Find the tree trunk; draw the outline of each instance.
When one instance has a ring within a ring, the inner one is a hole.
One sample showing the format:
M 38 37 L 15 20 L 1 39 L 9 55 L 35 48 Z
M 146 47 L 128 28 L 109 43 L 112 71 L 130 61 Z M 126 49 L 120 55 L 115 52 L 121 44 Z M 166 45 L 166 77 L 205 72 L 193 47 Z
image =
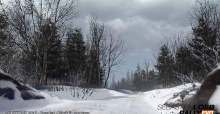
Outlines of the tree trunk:
M 107 77 L 105 81 L 105 88 L 107 88 L 107 85 L 108 79 L 110 75 L 111 68 L 109 68 L 108 71 Z
M 90 70 L 89 77 L 88 81 L 87 86 L 90 87 L 91 80 L 93 67 L 93 63 L 92 50 L 90 54 L 91 54 L 90 57 L 91 57 L 90 60 L 91 58 L 90 63 Z
M 108 78 L 109 78 L 111 70 L 111 49 L 112 45 L 110 43 L 110 48 L 108 54 L 108 72 L 107 77 L 105 81 L 105 89 L 107 86 Z
M 40 82 L 41 87 L 43 85 L 45 85 L 47 84 L 47 57 L 48 49 L 48 45 L 46 45 L 44 49 L 44 53 L 43 64 L 42 74 Z
M 100 72 L 100 63 L 99 62 L 100 58 L 98 57 L 100 57 L 99 50 L 99 46 L 98 46 L 97 59 L 97 64 L 98 78 L 98 87 L 101 87 L 101 83 Z

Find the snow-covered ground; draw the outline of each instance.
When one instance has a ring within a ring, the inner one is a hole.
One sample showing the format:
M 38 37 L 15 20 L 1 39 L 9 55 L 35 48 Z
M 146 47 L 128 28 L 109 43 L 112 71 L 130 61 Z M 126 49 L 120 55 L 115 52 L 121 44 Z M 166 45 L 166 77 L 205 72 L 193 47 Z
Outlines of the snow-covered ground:
M 172 96 L 176 95 L 181 92 L 185 90 L 188 90 L 192 88 L 193 84 L 189 83 L 190 84 L 181 85 L 176 87 L 164 89 L 160 89 L 149 91 L 144 93 L 144 97 L 146 101 L 152 105 L 152 107 L 156 108 L 160 113 L 161 114 L 170 114 L 179 113 L 181 109 L 181 107 L 179 107 L 171 108 L 164 105 L 167 102 L 173 103 L 178 102 L 180 101 L 181 103 L 181 98 L 178 96 L 175 97 L 175 98 Z M 202 85 L 199 83 L 195 83 L 196 87 L 200 87 Z M 191 96 L 186 96 L 186 98 L 189 97 Z M 190 94 L 192 94 L 191 92 Z
M 40 114 L 42 112 L 63 112 L 67 111 L 76 112 L 88 112 L 91 114 L 166 114 L 177 113 L 182 109 L 172 108 L 172 109 L 165 107 L 164 103 L 168 101 L 172 102 L 172 101 L 178 100 L 178 97 L 171 99 L 174 95 L 182 91 L 187 89 L 192 88 L 192 84 L 187 84 L 171 88 L 154 90 L 146 92 L 142 92 L 135 94 L 126 94 L 119 92 L 111 90 L 105 89 L 89 89 L 85 95 L 85 91 L 81 88 L 74 88 L 66 86 L 60 86 L 64 89 L 57 91 L 51 90 L 37 91 L 46 98 L 38 101 L 34 100 L 23 101 L 22 99 L 18 98 L 15 100 L 7 100 L 0 97 L 0 113 L 4 113 L 8 111 L 36 111 Z M 200 83 L 195 85 L 200 86 Z M 55 95 L 58 96 L 59 97 L 55 97 Z
M 58 96 L 62 99 L 78 101 L 87 100 L 103 100 L 111 98 L 112 97 L 125 96 L 127 95 L 120 92 L 115 91 L 106 89 L 99 89 L 91 88 L 87 89 L 78 87 L 65 86 L 61 86 L 61 85 L 59 86 L 54 86 L 54 88 L 49 90 L 41 90 L 44 92 Z
M 45 93 L 46 92 L 42 92 L 30 87 L 28 87 L 32 89 L 24 92 L 30 92 L 29 93 L 34 96 L 40 95 L 38 96 L 42 96 L 46 99 L 37 99 L 24 100 L 21 96 L 21 91 L 19 91 L 15 84 L 10 81 L 0 80 L 0 112 L 3 111 L 11 110 L 16 109 L 20 109 L 28 107 L 28 108 L 35 107 L 40 107 L 45 106 L 49 104 L 52 104 L 62 102 L 62 100 L 58 97 L 54 95 Z M 3 93 L 1 93 L 5 91 L 7 92 Z M 11 99 L 8 98 L 11 97 Z M 28 95 L 25 93 L 23 95 L 25 94 Z M 12 92 L 13 91 L 15 92 Z
M 109 90 L 103 89 L 102 89 L 98 92 L 100 96 L 104 91 L 104 94 L 109 94 L 110 96 L 104 98 L 106 99 L 98 100 L 86 100 L 82 101 L 66 100 L 62 100 L 64 101 L 60 103 L 47 105 L 46 107 L 37 108 L 33 108 L 21 109 L 22 110 L 31 111 L 35 111 L 42 112 L 40 111 L 49 112 L 63 112 L 67 111 L 78 112 L 88 112 L 91 114 L 159 114 L 158 110 L 153 107 L 152 106 L 151 104 L 144 99 L 145 95 L 143 93 L 139 93 L 135 95 L 128 95 Z
M 209 101 L 209 104 L 214 104 L 216 109 L 220 112 L 220 99 L 219 101 L 220 97 L 220 86 L 217 86 L 217 88 L 215 92 L 213 94 Z

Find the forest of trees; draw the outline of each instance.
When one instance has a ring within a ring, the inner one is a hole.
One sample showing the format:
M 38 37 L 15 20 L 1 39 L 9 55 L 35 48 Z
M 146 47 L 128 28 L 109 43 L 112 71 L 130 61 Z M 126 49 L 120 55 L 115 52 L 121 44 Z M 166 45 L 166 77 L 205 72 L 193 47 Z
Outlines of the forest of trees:
M 141 68 L 138 64 L 137 70 L 127 75 L 126 79 L 122 78 L 115 86 L 111 86 L 112 89 L 126 89 L 138 91 L 142 91 L 149 90 L 157 88 L 165 88 L 183 84 L 188 83 L 201 82 L 206 75 L 216 67 L 219 62 L 220 46 L 220 7 L 217 1 L 205 0 L 197 0 L 195 4 L 191 13 L 189 14 L 190 18 L 189 22 L 191 22 L 191 31 L 186 34 L 181 33 L 170 38 L 166 38 L 166 42 L 160 46 L 159 53 L 155 55 L 156 61 L 153 71 L 145 68 Z M 112 83 L 115 83 L 114 79 Z M 156 82 L 156 86 L 154 85 Z
M 157 73 L 154 69 L 150 69 L 149 64 L 145 63 L 145 67 L 143 68 L 142 69 L 138 63 L 136 70 L 134 71 L 136 72 L 127 72 L 127 73 L 126 77 L 121 79 L 121 80 L 117 82 L 115 81 L 115 77 L 112 78 L 112 81 L 109 88 L 112 89 L 116 90 L 123 89 L 134 91 L 146 91 L 158 88 L 160 88 L 159 85 L 160 87 L 158 80 L 159 77 Z
M 104 23 L 99 21 L 96 16 L 90 16 L 89 23 L 89 32 L 86 38 L 84 38 L 81 28 L 76 28 L 67 25 L 74 22 L 72 20 L 78 16 L 77 8 L 78 4 L 78 0 L 42 0 L 38 1 L 32 0 L 14 0 L 6 4 L 1 3 L 0 18 L 0 68 L 5 72 L 21 82 L 27 84 L 34 86 L 41 86 L 49 84 L 61 84 L 85 87 L 106 87 L 112 72 L 112 68 L 123 63 L 123 40 L 114 32 L 112 32 L 111 27 L 106 26 Z
M 0 15 L 0 68 L 21 82 L 34 86 L 40 86 L 50 84 L 65 84 L 86 87 L 108 87 L 109 80 L 112 75 L 113 67 L 123 64 L 124 41 L 109 27 L 104 23 L 99 21 L 96 16 L 90 16 L 87 37 L 83 36 L 82 29 L 67 26 L 74 22 L 72 20 L 78 16 L 77 8 L 78 4 L 77 0 L 41 0 L 37 2 L 34 0 L 14 0 L 8 4 L 1 4 Z M 115 83 L 115 77 L 113 77 L 109 87 L 112 89 L 126 89 L 134 91 L 144 91 L 159 88 L 165 88 L 191 82 L 201 82 L 205 75 L 215 68 L 219 62 L 220 26 L 220 7 L 215 1 L 203 0 L 197 0 L 190 15 L 191 31 L 186 34 L 179 34 L 171 38 L 166 38 L 166 42 L 160 46 L 160 48 L 155 56 L 156 62 L 153 67 L 146 62 L 143 69 L 138 65 L 135 71 L 128 72 L 126 77 Z

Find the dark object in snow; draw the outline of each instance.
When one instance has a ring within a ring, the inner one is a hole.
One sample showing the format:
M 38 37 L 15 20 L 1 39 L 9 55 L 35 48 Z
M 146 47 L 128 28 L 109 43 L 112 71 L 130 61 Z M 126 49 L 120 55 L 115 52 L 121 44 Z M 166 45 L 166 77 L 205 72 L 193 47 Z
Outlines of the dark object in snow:
M 45 98 L 39 95 L 35 95 L 31 90 L 27 90 L 25 91 L 21 91 L 21 97 L 25 100 L 38 99 L 43 99 Z
M 183 101 L 184 97 L 185 99 L 186 94 L 182 93 L 180 96 L 183 103 Z
M 48 90 L 55 91 L 53 90 L 55 86 L 51 85 L 47 85 L 43 86 L 37 86 L 36 89 L 39 90 Z
M 178 93 L 176 93 L 172 96 L 174 97 L 172 97 L 165 102 L 164 105 L 168 106 L 166 107 L 171 107 L 172 108 L 182 106 L 183 102 L 183 99 L 187 96 L 185 95 L 190 95 L 188 94 L 194 90 L 195 89 L 190 88 L 185 90 L 184 90 Z
M 27 89 L 27 87 L 20 84 L 18 81 L 7 75 L 2 73 L 0 73 L 0 80 L 10 81 L 14 83 L 17 87 L 19 90 Z
M 13 100 L 14 98 L 14 90 L 10 88 L 0 88 L 0 98 L 2 96 L 10 100 Z
M 200 88 L 195 95 L 185 100 L 184 103 L 186 105 L 196 105 L 194 106 L 203 105 L 208 105 L 209 100 L 215 91 L 216 90 L 216 86 L 219 85 L 220 85 L 220 69 L 217 69 L 211 73 L 205 78 L 203 83 Z
M 193 85 L 193 89 L 195 89 L 196 85 L 194 83 Z
M 24 100 L 39 99 L 44 99 L 44 97 L 37 94 L 36 91 L 26 86 L 19 83 L 18 81 L 7 75 L 2 73 L 0 73 L 0 80 L 9 81 L 15 84 L 16 88 L 21 92 L 21 96 Z M 0 88 L 0 96 L 4 95 L 4 97 L 10 99 L 10 100 L 14 99 L 14 94 L 15 96 L 14 90 L 11 88 Z
M 125 94 L 135 94 L 135 93 L 129 90 L 121 89 L 118 90 L 118 91 Z

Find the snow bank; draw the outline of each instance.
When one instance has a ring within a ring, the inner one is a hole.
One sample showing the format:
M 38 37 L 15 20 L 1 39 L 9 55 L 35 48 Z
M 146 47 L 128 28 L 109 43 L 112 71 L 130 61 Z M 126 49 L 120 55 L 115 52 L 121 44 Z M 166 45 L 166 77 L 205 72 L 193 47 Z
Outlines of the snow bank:
M 5 73 L 0 67 L 0 73 L 5 74 Z
M 220 97 L 219 99 L 220 95 L 220 85 L 218 85 L 215 91 L 211 97 L 209 101 L 209 104 L 214 104 L 216 109 L 217 109 L 218 112 L 220 112 L 220 99 L 219 101 Z
M 145 100 L 146 100 L 154 107 L 158 110 L 160 110 L 161 108 L 161 113 L 162 112 L 165 113 L 169 113 L 173 112 L 178 113 L 181 109 L 181 107 L 176 108 L 172 108 L 169 110 L 163 110 L 162 111 L 161 107 L 163 105 L 169 100 L 169 102 L 175 102 L 179 100 L 180 99 L 182 99 L 178 96 L 174 98 L 172 97 L 175 95 L 185 90 L 189 89 L 193 87 L 193 84 L 189 83 L 190 84 L 181 85 L 176 87 L 164 89 L 152 90 L 153 91 L 144 92 L 145 96 Z M 201 85 L 200 83 L 195 83 L 195 84 L 197 87 Z
M 119 114 L 123 113 L 128 114 L 135 114 L 133 113 L 144 114 L 148 113 L 151 114 L 165 114 L 178 113 L 182 108 L 177 109 L 173 109 L 165 110 L 158 109 L 158 105 L 163 105 L 166 101 L 174 102 L 181 98 L 178 96 L 174 98 L 172 97 L 176 94 L 193 87 L 193 84 L 187 84 L 179 86 L 172 88 L 162 89 L 145 92 L 140 92 L 136 94 L 126 94 L 116 91 L 105 89 L 98 89 L 86 88 L 88 89 L 83 88 L 67 86 L 62 86 L 52 87 L 54 88 L 42 91 L 36 91 L 38 94 L 43 95 L 46 99 L 38 100 L 31 100 L 25 101 L 21 99 L 19 91 L 16 90 L 15 85 L 7 82 L 5 87 L 9 87 L 15 89 L 18 96 L 16 96 L 16 100 L 11 100 L 11 104 L 7 104 L 7 106 L 12 106 L 13 110 L 38 111 L 38 112 L 43 111 L 50 112 L 48 111 L 57 112 L 62 111 L 85 112 L 89 112 L 92 114 Z M 23 107 L 15 107 L 19 104 L 22 104 Z M 0 107 L 5 105 L 2 105 L 6 103 L 0 102 Z M 8 103 L 10 103 L 10 100 L 2 99 L 4 100 Z M 196 85 L 198 87 L 201 85 L 197 82 Z M 8 107 L 4 107 L 4 111 L 8 111 L 5 109 Z M 14 102 L 14 106 L 10 105 Z M 220 95 L 216 94 L 216 97 Z M 35 89 L 33 88 L 32 89 L 35 91 Z
M 158 109 L 161 109 L 163 104 L 167 103 L 171 103 L 169 104 L 181 102 L 182 100 L 180 96 L 172 97 L 175 95 L 176 95 L 181 92 L 192 89 L 193 84 L 186 84 L 184 85 L 178 86 L 173 88 L 161 89 L 149 91 L 144 93 L 145 95 L 145 100 L 146 100 L 154 107 Z M 215 109 L 219 112 L 220 112 L 220 99 L 219 101 L 220 93 L 220 85 L 218 85 L 215 91 L 211 97 L 209 101 L 209 104 L 211 104 L 215 105 Z M 179 113 L 180 109 L 181 110 L 183 109 L 180 107 L 175 107 L 177 108 L 172 108 L 168 110 L 161 110 L 162 113 L 170 113 L 174 112 L 175 113 Z M 197 90 L 193 90 L 195 91 L 187 91 L 189 92 L 185 97 L 184 99 L 188 98 L 196 94 Z M 196 87 L 199 88 L 200 88 L 201 84 L 199 83 L 195 83 Z
M 52 103 L 57 103 L 62 101 L 62 100 L 55 96 L 48 94 L 44 92 L 40 92 L 37 90 L 33 88 L 29 87 L 26 87 L 29 89 L 25 90 L 19 90 L 17 84 L 16 86 L 13 82 L 5 80 L 0 80 L 0 113 L 2 112 L 16 110 L 22 110 L 22 108 L 39 107 L 45 106 Z M 37 99 L 30 99 L 26 100 L 23 98 L 27 98 L 34 97 Z M 40 96 L 41 98 L 38 97 Z
M 110 98 L 114 96 L 126 96 L 126 94 L 123 94 L 123 93 L 112 90 L 104 89 L 87 88 L 74 87 L 70 86 L 64 86 L 60 85 L 58 86 L 54 86 L 53 89 L 49 90 L 47 89 L 43 90 L 44 92 L 55 95 L 62 99 L 78 101 L 85 100 L 99 100 L 106 99 Z

